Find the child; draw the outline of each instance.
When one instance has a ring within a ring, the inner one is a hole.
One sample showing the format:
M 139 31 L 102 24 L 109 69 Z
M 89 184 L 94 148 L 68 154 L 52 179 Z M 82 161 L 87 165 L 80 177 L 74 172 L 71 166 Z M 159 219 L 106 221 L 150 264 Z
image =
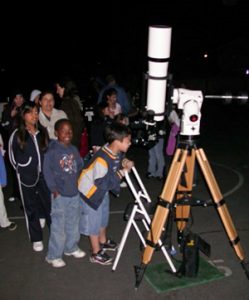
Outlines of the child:
M 128 126 L 129 126 L 129 119 L 125 114 L 121 113 L 120 113 L 116 115 L 114 119 L 114 121 L 125 125 Z M 121 189 L 122 188 L 126 188 L 128 186 L 125 180 L 123 179 L 120 184 Z
M 164 129 L 165 125 L 163 121 L 162 122 L 157 124 L 158 128 L 158 139 L 155 145 L 148 150 L 148 161 L 147 172 L 146 176 L 148 179 L 151 178 L 155 178 L 162 182 L 164 175 L 165 162 L 164 151 L 165 127 Z
M 129 117 L 122 113 L 120 113 L 116 115 L 114 119 L 115 122 L 121 123 L 127 126 L 129 126 Z
M 106 143 L 104 134 L 106 126 L 111 124 L 114 120 L 109 116 L 109 112 L 108 105 L 106 101 L 103 101 L 97 105 L 96 108 L 95 118 L 91 124 L 90 137 L 91 146 L 94 154 L 98 150 Z
M 4 200 L 4 196 L 2 191 L 2 187 L 6 186 L 7 181 L 6 170 L 4 161 L 3 156 L 4 151 L 3 148 L 3 143 L 1 133 L 0 135 L 0 227 L 3 228 L 7 228 L 11 231 L 14 231 L 17 227 L 17 226 L 14 222 L 10 222 L 7 216 L 6 207 L 5 209 Z
M 52 221 L 47 254 L 46 261 L 56 268 L 60 268 L 66 265 L 62 258 L 63 253 L 68 256 L 72 256 L 76 258 L 81 258 L 85 256 L 85 252 L 78 248 L 78 242 L 80 238 L 79 229 L 79 223 L 80 213 L 79 209 L 80 201 L 79 193 L 77 187 L 77 183 L 78 177 L 83 167 L 83 162 L 77 149 L 71 142 L 73 137 L 73 132 L 71 122 L 67 119 L 60 119 L 55 124 L 55 134 L 58 139 L 50 142 L 48 151 L 46 153 L 44 161 L 44 175 L 48 186 L 53 195 L 52 206 Z
M 168 121 L 170 126 L 170 131 L 167 142 L 166 149 L 166 158 L 167 172 L 170 167 L 170 166 L 177 144 L 178 135 L 180 131 L 180 119 L 177 113 L 175 105 L 174 105 L 168 117 Z
M 45 217 L 48 227 L 50 227 L 51 220 L 50 216 L 51 202 L 51 196 L 44 179 L 42 171 L 43 157 L 48 145 L 49 139 L 46 129 L 41 126 L 38 121 L 38 111 L 34 102 L 26 103 L 20 114 L 20 123 L 19 128 L 14 131 L 11 136 L 9 142 L 9 159 L 16 172 L 19 183 L 19 187 L 25 216 L 28 233 L 33 246 L 34 251 L 43 251 L 43 236 L 40 221 L 40 217 L 41 215 Z
M 82 210 L 83 212 L 80 224 L 80 233 L 89 236 L 92 250 L 92 254 L 90 257 L 90 262 L 105 265 L 111 264 L 112 259 L 109 255 L 105 253 L 105 250 L 116 250 L 117 244 L 106 237 L 106 229 L 108 224 L 109 214 L 109 191 L 118 194 L 120 190 L 120 181 L 124 175 L 125 170 L 129 171 L 133 167 L 133 162 L 125 158 L 121 163 L 123 153 L 126 153 L 131 144 L 131 131 L 127 126 L 118 123 L 114 123 L 106 127 L 105 135 L 108 144 L 104 145 L 91 159 L 86 166 L 79 177 L 78 186 L 82 199 Z
M 120 105 L 117 101 L 117 92 L 114 88 L 110 88 L 105 91 L 105 96 L 104 96 L 106 103 L 107 101 L 109 113 L 110 118 L 114 119 L 116 115 L 117 115 L 122 112 L 121 106 Z
M 6 145 L 7 145 L 11 134 L 18 126 L 19 118 L 20 118 L 20 114 L 25 104 L 25 100 L 21 91 L 17 89 L 13 91 L 10 97 L 10 100 L 6 106 L 2 114 L 2 120 L 1 120 L 4 132 L 3 138 Z M 21 198 L 18 187 L 18 182 L 16 177 L 15 170 L 10 166 L 10 162 L 7 155 L 6 164 L 11 167 L 7 169 L 9 169 L 11 173 L 11 174 L 13 189 L 12 188 L 12 193 L 10 196 L 9 201 L 12 202 Z

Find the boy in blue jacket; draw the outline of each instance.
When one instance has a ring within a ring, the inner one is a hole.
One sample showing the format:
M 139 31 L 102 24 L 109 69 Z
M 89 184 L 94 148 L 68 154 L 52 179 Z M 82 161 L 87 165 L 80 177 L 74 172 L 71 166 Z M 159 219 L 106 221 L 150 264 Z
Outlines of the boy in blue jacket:
M 77 184 L 78 177 L 83 167 L 83 162 L 80 156 L 79 152 L 75 146 L 71 144 L 73 133 L 71 122 L 67 119 L 60 119 L 55 124 L 55 133 L 58 139 L 50 142 L 49 147 L 45 155 L 43 169 L 46 182 L 53 196 L 52 202 L 51 215 L 52 221 L 49 240 L 48 251 L 46 258 L 46 261 L 56 268 L 65 266 L 65 263 L 62 258 L 63 253 L 68 256 L 72 256 L 76 258 L 81 258 L 85 256 L 85 252 L 78 247 L 78 243 L 80 238 L 79 227 L 80 209 L 79 211 L 80 199 Z
M 80 233 L 89 236 L 92 250 L 92 254 L 90 257 L 90 262 L 104 265 L 108 265 L 112 263 L 112 258 L 104 250 L 116 250 L 117 244 L 106 237 L 106 230 L 109 219 L 109 191 L 117 195 L 119 194 L 120 188 L 120 181 L 124 176 L 124 171 L 129 171 L 133 166 L 133 162 L 127 159 L 122 159 L 124 155 L 128 150 L 131 144 L 131 130 L 126 126 L 119 123 L 114 123 L 105 128 L 105 133 L 107 144 L 102 147 L 92 158 L 87 164 L 82 171 L 78 181 L 78 187 L 82 200 L 82 215 L 80 223 Z

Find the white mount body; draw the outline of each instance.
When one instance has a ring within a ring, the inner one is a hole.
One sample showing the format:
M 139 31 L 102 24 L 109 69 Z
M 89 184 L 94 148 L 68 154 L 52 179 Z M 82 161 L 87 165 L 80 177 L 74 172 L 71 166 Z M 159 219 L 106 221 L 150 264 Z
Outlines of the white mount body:
M 201 107 L 202 106 L 203 98 L 203 94 L 201 91 L 197 90 L 191 90 L 179 88 L 180 89 L 174 89 L 172 98 L 174 104 L 177 104 L 178 109 L 182 110 L 183 111 L 181 119 L 181 126 L 180 134 L 189 136 L 198 135 L 200 134 Z

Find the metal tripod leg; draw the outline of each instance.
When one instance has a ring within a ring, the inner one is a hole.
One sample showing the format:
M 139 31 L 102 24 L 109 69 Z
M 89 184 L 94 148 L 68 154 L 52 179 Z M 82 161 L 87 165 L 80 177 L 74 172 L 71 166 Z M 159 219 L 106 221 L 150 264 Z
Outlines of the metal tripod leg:
M 126 180 L 136 200 L 123 235 L 113 264 L 112 271 L 115 271 L 126 241 L 129 232 L 132 225 L 133 225 L 144 247 L 146 247 L 146 242 L 136 222 L 135 217 L 137 212 L 144 216 L 143 217 L 142 221 L 145 227 L 146 231 L 149 231 L 149 226 L 151 222 L 150 216 L 148 214 L 142 202 L 141 198 L 143 198 L 149 203 L 151 203 L 151 200 L 138 174 L 134 166 L 132 169 L 134 175 L 141 190 L 137 192 L 128 174 L 126 174 Z M 161 250 L 168 262 L 172 272 L 176 273 L 176 269 L 170 257 L 162 243 L 160 239 L 158 242 L 159 246 L 161 246 Z
M 134 206 L 132 212 L 130 216 L 124 232 L 120 243 L 118 249 L 115 259 L 113 264 L 112 271 L 115 271 L 119 260 L 125 244 L 127 238 L 131 227 L 135 223 L 134 220 L 137 210 L 137 208 L 138 204 L 134 204 Z M 142 239 L 144 240 L 143 236 Z M 139 231 L 138 231 L 139 233 L 141 232 Z M 141 235 L 140 238 L 141 240 Z
M 209 163 L 203 149 L 197 149 L 196 152 L 196 156 L 201 169 L 205 178 L 207 184 L 211 193 L 224 227 L 231 243 L 237 255 L 242 262 L 245 258 L 244 252 L 241 246 L 238 235 L 235 228 L 231 217 L 222 195 L 219 188 L 213 173 Z

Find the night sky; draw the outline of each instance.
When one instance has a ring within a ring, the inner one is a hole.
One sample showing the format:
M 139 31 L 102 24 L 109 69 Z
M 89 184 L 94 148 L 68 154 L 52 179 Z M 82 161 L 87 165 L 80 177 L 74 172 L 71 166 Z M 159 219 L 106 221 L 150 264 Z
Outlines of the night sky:
M 171 56 L 170 66 L 175 78 L 181 78 L 194 76 L 213 75 L 231 73 L 235 76 L 249 67 L 249 20 L 246 0 L 182 1 L 160 1 L 154 0 L 145 4 L 137 3 L 132 4 L 127 1 L 109 1 L 100 5 L 95 2 L 75 4 L 71 1 L 64 6 L 60 3 L 56 5 L 34 4 L 26 8 L 21 4 L 16 4 L 8 9 L 1 9 L 1 54 L 0 58 L 1 72 L 1 83 L 2 89 L 13 84 L 20 84 L 38 85 L 42 82 L 52 81 L 56 77 L 65 74 L 77 79 L 86 80 L 92 76 L 104 77 L 109 72 L 116 73 L 123 82 L 136 78 L 138 80 L 147 69 L 147 57 L 148 25 L 167 25 L 172 27 Z M 209 55 L 208 62 L 203 59 L 205 52 Z

